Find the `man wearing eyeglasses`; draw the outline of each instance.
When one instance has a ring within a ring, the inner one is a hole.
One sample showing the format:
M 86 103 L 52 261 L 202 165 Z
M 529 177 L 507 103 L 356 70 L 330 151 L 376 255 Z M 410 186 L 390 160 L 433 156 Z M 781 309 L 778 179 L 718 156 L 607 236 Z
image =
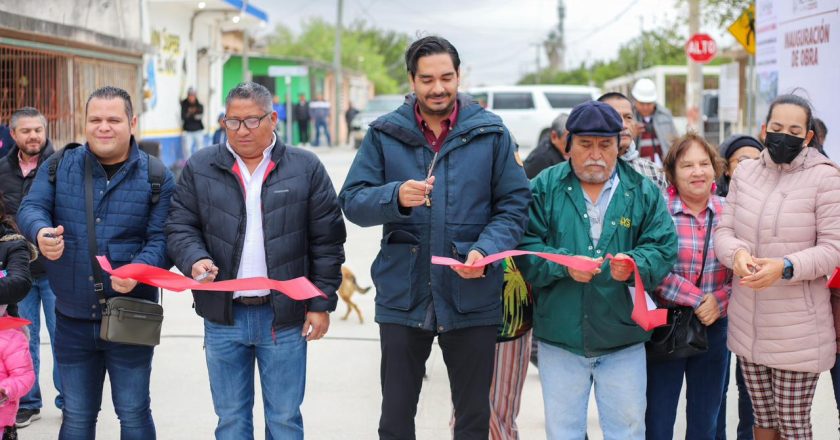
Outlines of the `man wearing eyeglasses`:
M 323 338 L 329 327 L 329 312 L 335 309 L 346 233 L 336 194 L 325 168 L 314 154 L 301 149 L 289 148 L 276 137 L 274 131 L 278 118 L 272 107 L 272 94 L 258 83 L 244 82 L 229 92 L 223 122 L 229 142 L 198 151 L 186 165 L 177 186 L 166 228 L 171 257 L 182 272 L 202 282 L 259 277 L 283 280 L 304 276 L 328 296 L 302 302 L 294 301 L 277 291 L 255 290 L 228 292 L 194 291 L 195 310 L 205 321 L 205 351 L 215 412 L 219 418 L 215 433 L 217 439 L 253 439 L 254 361 L 259 367 L 265 413 L 266 439 L 303 439 L 303 424 L 300 408 L 304 395 L 307 342 Z

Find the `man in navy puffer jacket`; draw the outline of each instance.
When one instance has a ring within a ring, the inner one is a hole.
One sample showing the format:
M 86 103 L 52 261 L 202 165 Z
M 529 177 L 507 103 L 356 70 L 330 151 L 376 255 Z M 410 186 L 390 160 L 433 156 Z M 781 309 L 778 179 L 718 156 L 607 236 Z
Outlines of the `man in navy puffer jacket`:
M 166 228 L 170 254 L 182 272 L 205 282 L 260 277 L 282 280 L 306 277 L 327 296 L 298 302 L 274 290 L 243 290 L 232 292 L 194 291 L 196 313 L 204 318 L 206 357 L 214 408 L 218 417 L 216 440 L 253 439 L 254 367 L 258 364 L 265 412 L 266 438 L 302 440 L 304 435 L 300 406 L 304 398 L 308 341 L 318 340 L 327 333 L 330 321 L 328 313 L 335 310 L 344 257 L 345 227 L 334 188 L 324 166 L 315 155 L 302 149 L 288 147 L 276 135 L 277 113 L 273 110 L 271 93 L 262 85 L 245 81 L 228 92 L 224 121 L 228 142 L 203 149 L 191 157 L 178 182 Z
M 87 143 L 52 156 L 37 175 L 28 194 L 22 202 L 17 215 L 20 228 L 29 240 L 35 242 L 46 259 L 45 268 L 56 297 L 56 332 L 55 353 L 62 383 L 65 402 L 59 439 L 91 439 L 95 437 L 97 416 L 100 408 L 104 378 L 107 370 L 115 409 L 120 421 L 122 438 L 155 439 L 155 429 L 151 414 L 149 388 L 153 347 L 105 342 L 99 338 L 102 311 L 94 287 L 93 269 L 89 258 L 85 195 L 85 162 L 92 161 L 94 224 L 99 255 L 106 255 L 114 267 L 130 263 L 143 263 L 164 268 L 170 267 L 166 253 L 164 226 L 174 185 L 171 174 L 167 170 L 155 204 L 149 173 L 150 157 L 139 149 L 132 135 L 137 125 L 128 92 L 108 85 L 93 92 L 88 99 L 85 109 L 85 131 Z M 104 296 L 128 295 L 149 300 L 157 300 L 158 289 L 130 280 L 104 276 Z M 50 168 L 58 159 L 54 182 L 50 182 Z

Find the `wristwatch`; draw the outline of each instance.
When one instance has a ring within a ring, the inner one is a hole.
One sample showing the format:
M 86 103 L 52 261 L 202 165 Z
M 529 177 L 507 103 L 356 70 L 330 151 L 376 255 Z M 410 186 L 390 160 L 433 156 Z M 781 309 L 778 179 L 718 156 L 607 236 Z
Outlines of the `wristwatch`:
M 782 276 L 782 279 L 786 280 L 790 280 L 793 276 L 794 274 L 794 270 L 793 266 L 791 262 L 788 258 L 784 258 L 784 268 Z

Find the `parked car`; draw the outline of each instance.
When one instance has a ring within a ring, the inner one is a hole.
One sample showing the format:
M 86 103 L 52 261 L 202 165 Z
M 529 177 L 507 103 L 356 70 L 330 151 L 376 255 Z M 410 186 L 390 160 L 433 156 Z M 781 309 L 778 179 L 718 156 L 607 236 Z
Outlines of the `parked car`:
M 713 145 L 719 145 L 723 139 L 727 138 L 731 135 L 732 125 L 730 122 L 723 122 L 723 136 L 721 139 L 721 122 L 719 116 L 719 97 L 717 91 L 705 90 L 703 93 L 703 103 L 702 105 L 704 138 Z
M 551 122 L 561 113 L 568 113 L 576 105 L 589 100 L 597 99 L 600 95 L 600 90 L 594 87 L 563 85 L 520 85 L 516 86 L 493 86 L 472 88 L 467 91 L 477 101 L 486 105 L 487 109 L 499 115 L 513 135 L 520 147 L 526 149 L 534 148 L 543 139 L 549 136 Z
M 378 95 L 368 101 L 367 105 L 354 117 L 351 123 L 351 134 L 354 148 L 358 149 L 368 129 L 369 124 L 381 116 L 390 112 L 398 108 L 405 100 L 405 96 L 401 95 Z

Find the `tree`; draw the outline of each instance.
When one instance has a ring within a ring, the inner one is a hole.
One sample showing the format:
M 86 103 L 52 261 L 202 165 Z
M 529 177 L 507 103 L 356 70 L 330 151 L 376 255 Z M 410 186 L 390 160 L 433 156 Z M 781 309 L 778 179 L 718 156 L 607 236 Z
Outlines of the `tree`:
M 569 71 L 555 72 L 544 70 L 537 74 L 531 73 L 520 79 L 519 84 L 534 84 L 538 78 L 542 83 L 569 84 L 586 84 L 601 85 L 604 81 L 636 71 L 657 65 L 686 64 L 686 57 L 682 45 L 685 38 L 675 29 L 670 27 L 663 28 L 644 32 L 620 47 L 617 57 L 610 61 L 597 61 L 588 66 L 582 63 L 578 68 Z
M 747 8 L 754 3 L 754 0 L 701 0 L 701 9 L 703 12 L 702 20 L 709 25 L 714 25 L 726 28 Z M 684 7 L 687 0 L 677 0 L 677 7 Z
M 681 33 L 678 26 L 666 26 L 661 28 L 644 32 L 621 46 L 615 59 L 608 61 L 596 61 L 588 66 L 583 63 L 576 69 L 558 72 L 543 70 L 538 73 L 529 73 L 519 80 L 519 84 L 534 84 L 539 82 L 549 84 L 603 85 L 605 81 L 640 70 L 659 65 L 685 65 L 688 61 L 683 47 L 688 37 Z M 718 57 L 709 64 L 716 65 L 731 61 L 727 58 Z
M 368 27 L 364 21 L 357 21 L 350 24 L 342 33 L 342 65 L 347 68 L 365 73 L 374 86 L 377 93 L 398 93 L 405 83 L 405 72 L 398 67 L 402 65 L 402 54 L 409 42 L 409 37 L 405 34 Z M 313 18 L 304 22 L 300 35 L 295 36 L 288 27 L 279 24 L 270 37 L 267 52 L 271 55 L 305 58 L 332 64 L 334 46 L 335 26 L 319 18 Z

